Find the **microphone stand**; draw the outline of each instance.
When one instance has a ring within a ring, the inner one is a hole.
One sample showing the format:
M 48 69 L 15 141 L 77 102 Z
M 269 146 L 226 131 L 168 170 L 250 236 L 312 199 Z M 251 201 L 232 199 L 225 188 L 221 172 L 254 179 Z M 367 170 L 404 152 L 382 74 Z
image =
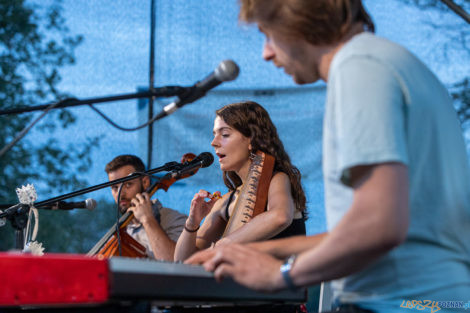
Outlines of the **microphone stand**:
M 51 204 L 80 195 L 114 185 L 114 184 L 118 184 L 140 177 L 153 174 L 164 171 L 171 171 L 180 170 L 183 164 L 172 161 L 167 163 L 162 166 L 140 173 L 134 173 L 131 175 L 118 179 L 86 188 L 66 194 L 35 203 L 34 205 L 38 207 L 45 206 Z M 24 247 L 24 229 L 27 224 L 28 218 L 27 214 L 29 213 L 30 209 L 29 205 L 20 203 L 9 207 L 4 212 L 0 213 L 0 218 L 6 218 L 10 221 L 12 226 L 15 230 L 15 248 L 22 251 Z
M 140 98 L 165 97 L 180 96 L 187 93 L 189 88 L 177 86 L 167 86 L 165 87 L 158 88 L 136 93 L 105 97 L 97 98 L 92 98 L 81 100 L 74 98 L 67 98 L 54 103 L 51 103 L 43 105 L 14 108 L 4 110 L 0 110 L 0 116 L 5 115 L 17 114 L 41 110 L 45 111 L 34 122 L 24 129 L 9 143 L 0 150 L 0 157 L 2 156 L 16 144 L 34 125 L 38 121 L 50 110 L 55 109 L 83 105 L 90 105 L 95 103 L 99 103 Z
M 26 228 L 28 220 L 28 213 L 30 209 L 28 205 L 21 205 L 19 209 L 15 210 L 17 213 L 7 216 L 7 217 L 15 231 L 15 249 L 19 250 L 23 250 L 24 246 L 24 229 Z
M 69 107 L 99 103 L 116 101 L 133 99 L 138 98 L 161 97 L 168 97 L 179 96 L 187 92 L 188 87 L 172 86 L 164 86 L 166 87 L 154 88 L 154 89 L 141 92 L 111 96 L 106 97 L 90 98 L 81 100 L 74 98 L 69 98 L 59 101 L 60 103 L 53 108 L 53 109 Z M 4 115 L 19 114 L 27 112 L 31 112 L 40 110 L 44 110 L 51 106 L 51 103 L 48 104 L 8 109 L 0 110 L 0 116 Z

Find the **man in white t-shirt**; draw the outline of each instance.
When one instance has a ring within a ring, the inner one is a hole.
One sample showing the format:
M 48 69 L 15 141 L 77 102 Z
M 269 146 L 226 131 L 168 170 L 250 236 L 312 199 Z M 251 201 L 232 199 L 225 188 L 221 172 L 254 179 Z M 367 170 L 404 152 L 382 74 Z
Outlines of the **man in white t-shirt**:
M 448 91 L 422 62 L 401 46 L 373 35 L 374 25 L 360 0 L 241 0 L 241 20 L 256 24 L 266 37 L 262 58 L 281 68 L 299 84 L 312 83 L 320 79 L 327 83 L 323 136 L 323 169 L 328 235 L 298 237 L 245 245 L 230 245 L 201 252 L 187 261 L 193 263 L 202 263 L 220 279 L 226 275 L 253 289 L 274 290 L 306 286 L 332 280 L 334 305 L 340 312 L 404 312 L 410 309 L 447 312 L 461 310 L 470 297 L 470 172 L 462 132 Z

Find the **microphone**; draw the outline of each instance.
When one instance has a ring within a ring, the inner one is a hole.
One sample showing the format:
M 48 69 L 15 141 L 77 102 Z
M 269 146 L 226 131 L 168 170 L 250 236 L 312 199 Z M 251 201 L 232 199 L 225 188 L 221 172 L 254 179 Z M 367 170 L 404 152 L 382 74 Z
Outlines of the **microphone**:
M 158 118 L 161 118 L 172 113 L 179 108 L 186 104 L 191 103 L 203 97 L 206 93 L 206 92 L 215 87 L 226 81 L 231 81 L 238 77 L 239 71 L 239 67 L 234 61 L 230 60 L 223 60 L 214 71 L 201 81 L 198 82 L 187 90 L 186 92 L 179 96 L 177 100 L 165 106 L 162 111 L 158 114 Z
M 204 168 L 209 166 L 213 163 L 214 159 L 213 155 L 211 153 L 207 152 L 203 152 L 191 161 L 184 164 L 182 166 L 180 169 L 173 172 L 172 175 L 173 178 L 178 178 L 184 175 L 192 173 L 195 170 L 200 168 Z
M 76 202 L 69 202 L 61 201 L 51 204 L 38 207 L 38 209 L 57 210 L 64 210 L 81 209 L 94 210 L 97 205 L 96 201 L 91 198 L 89 198 L 84 201 Z

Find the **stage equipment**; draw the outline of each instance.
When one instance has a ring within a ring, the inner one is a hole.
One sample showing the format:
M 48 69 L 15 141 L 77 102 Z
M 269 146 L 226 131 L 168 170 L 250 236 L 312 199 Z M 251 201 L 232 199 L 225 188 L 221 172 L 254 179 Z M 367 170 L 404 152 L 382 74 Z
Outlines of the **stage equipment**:
M 148 259 L 135 259 L 119 257 L 108 259 L 102 259 L 80 255 L 60 254 L 47 254 L 41 257 L 24 254 L 0 253 L 0 276 L 2 280 L 0 287 L 0 307 L 52 307 L 56 308 L 65 307 L 69 308 L 78 307 L 89 308 L 114 304 L 124 301 L 149 300 L 159 306 L 175 306 L 194 307 L 211 305 L 216 306 L 237 306 L 271 304 L 298 304 L 306 301 L 306 289 L 286 290 L 275 293 L 260 293 L 244 287 L 229 279 L 225 279 L 220 283 L 216 282 L 212 273 L 206 272 L 202 266 L 157 261 Z

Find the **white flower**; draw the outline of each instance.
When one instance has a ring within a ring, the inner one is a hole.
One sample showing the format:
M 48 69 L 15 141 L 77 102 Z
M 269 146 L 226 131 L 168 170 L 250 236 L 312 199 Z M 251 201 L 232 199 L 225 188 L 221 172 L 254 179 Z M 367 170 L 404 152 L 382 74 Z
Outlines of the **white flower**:
M 25 204 L 32 205 L 35 200 L 36 202 L 37 198 L 37 194 L 35 189 L 33 185 L 32 184 L 28 184 L 25 186 L 20 187 L 22 188 L 17 188 L 16 191 L 20 203 Z
M 28 242 L 25 246 L 23 250 L 23 252 L 28 253 L 32 253 L 30 254 L 40 256 L 44 255 L 44 247 L 41 245 L 43 244 L 36 241 L 31 241 L 33 242 Z

